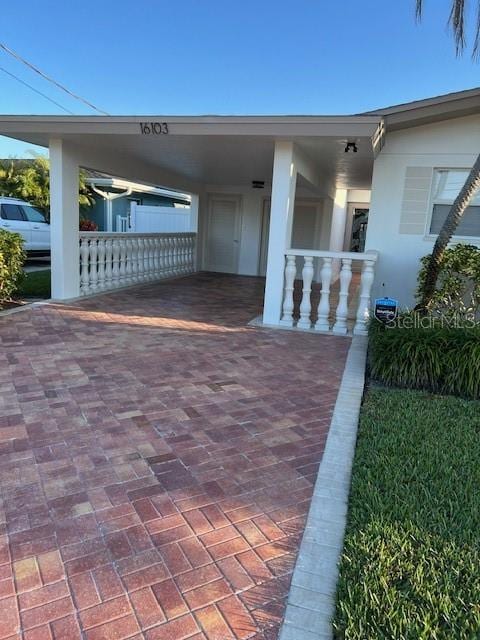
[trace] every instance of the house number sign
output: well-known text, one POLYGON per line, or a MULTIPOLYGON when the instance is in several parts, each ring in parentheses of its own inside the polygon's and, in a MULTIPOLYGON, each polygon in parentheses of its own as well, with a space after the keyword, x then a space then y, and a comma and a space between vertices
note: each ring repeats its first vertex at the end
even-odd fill
POLYGON ((169 133, 168 126, 167 122, 141 122, 140 125, 141 135, 160 135, 169 133))

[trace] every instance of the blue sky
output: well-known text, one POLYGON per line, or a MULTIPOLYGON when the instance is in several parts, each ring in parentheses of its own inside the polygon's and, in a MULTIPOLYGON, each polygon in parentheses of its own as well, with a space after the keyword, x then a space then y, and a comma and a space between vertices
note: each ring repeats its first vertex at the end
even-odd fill
MULTIPOLYGON (((240 0, 104 0, 73 2, 62 0, 24 0, 18 3, 2 3, 2 41, 59 81, 111 114, 310 114, 353 113, 480 85, 480 64, 472 61, 468 53, 457 59, 446 27, 450 0, 425 0, 424 19, 419 26, 414 19, 414 0, 240 0)), ((62 111, 0 71, 0 114, 58 113, 62 111)), ((94 112, 63 94, 0 50, 0 65, 76 113, 85 114, 94 112)), ((28 155, 29 145, 0 138, 0 157, 28 155)), ((474 15, 469 22, 473 29, 474 15)))

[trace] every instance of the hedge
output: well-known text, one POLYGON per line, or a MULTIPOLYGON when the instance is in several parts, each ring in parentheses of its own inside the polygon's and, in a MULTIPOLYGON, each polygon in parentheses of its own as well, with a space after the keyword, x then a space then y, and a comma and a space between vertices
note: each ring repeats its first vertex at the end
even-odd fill
MULTIPOLYGON (((465 326, 458 328, 443 325, 430 317, 430 326, 419 326, 407 327, 398 322, 393 326, 386 326, 375 320, 371 322, 369 332, 369 371, 372 379, 389 386, 428 390, 436 393, 449 394, 471 399, 480 399, 480 325, 465 326)), ((414 320, 415 316, 409 315, 409 319, 414 320)))
POLYGON ((0 229, 0 306, 5 302, 10 300, 17 289, 23 276, 23 265, 26 255, 23 248, 23 239, 21 235, 0 229))

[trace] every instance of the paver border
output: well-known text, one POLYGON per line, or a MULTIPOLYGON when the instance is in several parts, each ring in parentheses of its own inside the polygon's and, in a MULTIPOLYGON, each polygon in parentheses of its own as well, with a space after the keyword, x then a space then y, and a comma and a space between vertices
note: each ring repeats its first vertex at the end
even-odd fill
POLYGON ((333 636, 332 621, 335 607, 339 562, 342 551, 347 517, 351 472, 355 450, 359 416, 365 381, 365 368, 368 340, 367 336, 355 336, 350 347, 330 426, 325 449, 321 462, 302 540, 292 578, 284 619, 278 640, 331 640, 333 636))

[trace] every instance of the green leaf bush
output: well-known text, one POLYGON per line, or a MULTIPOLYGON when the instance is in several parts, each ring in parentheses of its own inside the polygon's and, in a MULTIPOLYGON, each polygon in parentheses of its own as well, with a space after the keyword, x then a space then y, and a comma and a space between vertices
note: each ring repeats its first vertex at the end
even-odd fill
POLYGON ((471 399, 480 399, 480 325, 472 322, 465 322, 463 326, 445 326, 445 321, 431 316, 424 317, 411 313, 401 315, 399 321, 391 325, 385 325, 375 320, 371 322, 369 332, 369 368, 372 379, 389 386, 428 390, 438 393, 449 394, 471 399))
MULTIPOLYGON (((480 248, 472 245, 461 244, 447 249, 444 255, 435 291, 429 311, 436 316, 474 317, 480 320, 480 248)), ((420 301, 430 255, 421 258, 421 267, 418 278, 417 301, 420 301)))
POLYGON ((4 302, 9 301, 17 289, 23 277, 23 266, 26 256, 23 247, 23 239, 21 235, 0 229, 0 308, 4 302))

